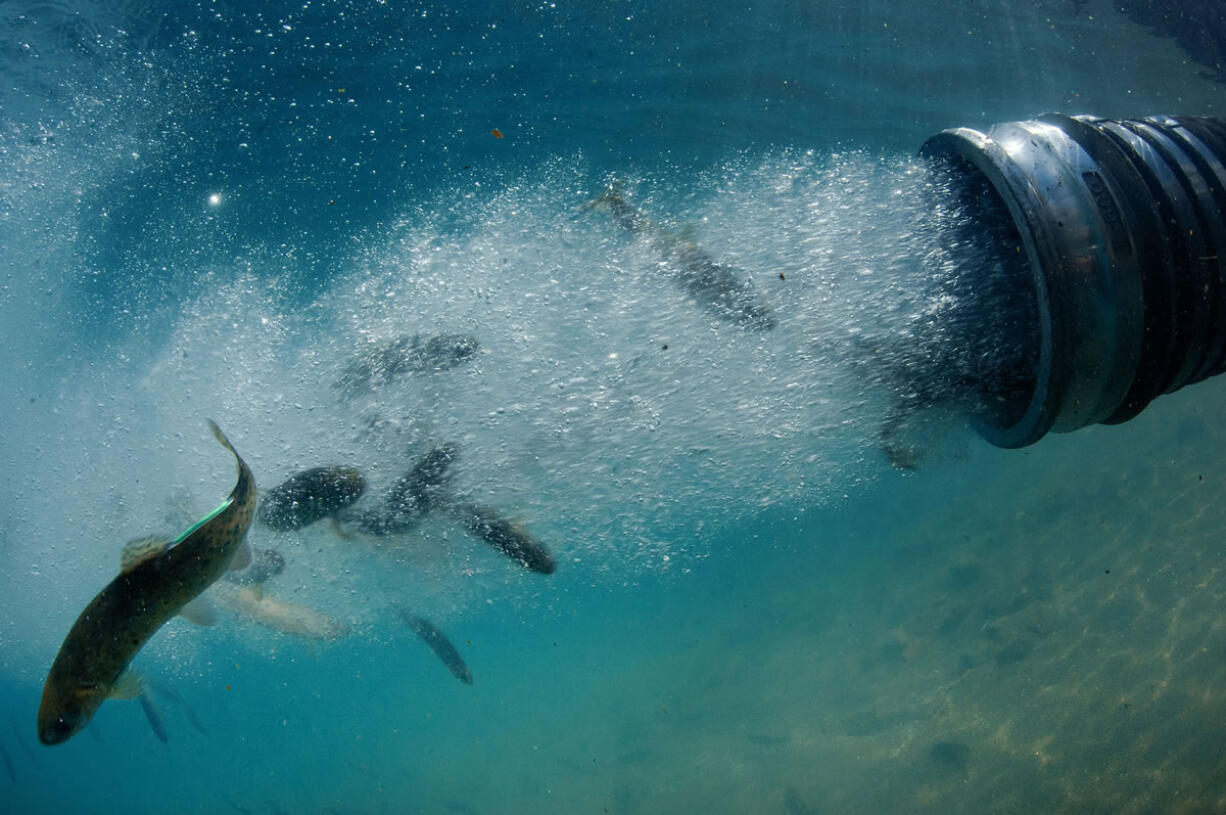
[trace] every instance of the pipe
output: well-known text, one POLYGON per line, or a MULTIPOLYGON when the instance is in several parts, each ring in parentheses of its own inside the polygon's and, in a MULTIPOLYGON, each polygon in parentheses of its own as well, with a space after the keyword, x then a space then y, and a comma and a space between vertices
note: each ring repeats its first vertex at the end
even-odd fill
POLYGON ((994 126, 984 133, 962 127, 938 133, 923 144, 920 154, 949 169, 962 202, 977 212, 984 224, 994 224, 998 267, 1006 267, 1022 287, 1004 308, 1012 313, 992 316, 991 323, 1029 325, 1009 341, 1023 345, 978 378, 973 420, 981 435, 997 446, 1012 448, 1033 444, 1050 431, 1066 432, 1095 423, 1120 423, 1138 415, 1153 399, 1226 370, 1226 260, 1218 253, 1226 243, 1226 119, 1158 117, 1120 120, 1054 114, 994 126))

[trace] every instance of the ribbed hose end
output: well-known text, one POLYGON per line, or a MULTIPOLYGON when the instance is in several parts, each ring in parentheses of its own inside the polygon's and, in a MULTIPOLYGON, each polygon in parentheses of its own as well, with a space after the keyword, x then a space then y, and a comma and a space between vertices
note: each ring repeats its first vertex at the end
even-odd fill
MULTIPOLYGON (((1032 444, 1050 431, 1066 432, 1095 423, 1118 423, 1134 417, 1156 397, 1226 370, 1226 260, 1218 252, 1226 243, 1226 122, 1217 119, 1156 117, 1122 120, 1052 114, 1026 121, 998 124, 985 133, 963 128, 941 132, 924 143, 919 154, 949 166, 965 199, 980 218, 1011 223, 1013 232, 1000 240, 1002 260, 1021 270, 1017 284, 1030 290, 1011 300, 1009 309, 1024 309, 1033 329, 1002 339, 1032 345, 1008 355, 1010 369, 988 371, 980 378, 975 422, 982 435, 995 445, 1012 448, 1032 444)), ((983 321, 997 321, 997 315, 984 314, 983 321)))

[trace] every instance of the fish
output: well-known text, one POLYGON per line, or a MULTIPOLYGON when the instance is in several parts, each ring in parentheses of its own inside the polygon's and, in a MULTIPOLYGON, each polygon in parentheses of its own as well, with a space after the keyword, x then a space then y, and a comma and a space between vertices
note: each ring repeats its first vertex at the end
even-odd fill
POLYGON ((453 443, 444 443, 428 452, 417 462, 409 473, 394 485, 388 496, 388 503, 396 508, 423 514, 429 513, 450 498, 450 487, 453 475, 452 466, 458 458, 458 446, 453 443))
POLYGON ((265 493, 260 502, 257 517, 260 522, 276 531, 291 531, 301 529, 326 517, 334 515, 350 506, 362 496, 366 487, 365 480, 359 471, 351 467, 335 466, 322 466, 299 472, 265 493))
POLYGON ((69 631, 49 671, 37 715, 38 738, 44 745, 62 744, 86 726, 116 686, 133 658, 156 631, 225 573, 238 554, 254 515, 257 497, 256 481, 247 465, 214 421, 207 422, 216 439, 235 457, 238 473, 236 484, 224 502, 181 534, 174 543, 160 550, 151 546, 143 558, 130 563, 88 604, 69 631))
POLYGON ((151 728, 155 734, 162 743, 168 743, 168 734, 166 730, 160 714, 154 705, 147 693, 141 693, 137 698, 151 728))
POLYGON ((399 613, 402 620, 417 636, 421 638, 457 679, 466 684, 472 685, 473 678, 469 669, 457 650, 444 633, 430 621, 405 609, 401 609, 399 613))
POLYGON ((495 509, 470 502, 456 502, 448 506, 449 512, 470 532, 530 570, 542 574, 552 574, 556 567, 555 561, 548 549, 521 526, 502 517, 495 509))
POLYGON ((752 331, 770 331, 777 325, 773 310, 757 294, 751 281, 735 268, 719 262, 691 240, 654 226, 650 220, 626 201, 618 185, 612 185, 602 194, 588 204, 587 209, 603 209, 610 212, 616 223, 631 234, 645 238, 673 272, 676 280, 694 301, 718 318, 752 331))
POLYGON ((209 732, 184 697, 173 688, 168 685, 160 683, 155 684, 147 680, 145 685, 155 691, 157 695, 166 697, 180 706, 187 716, 193 727, 200 733, 207 736, 209 732))
POLYGON ((214 602, 239 617, 279 632, 310 639, 329 640, 337 639, 348 633, 348 627, 344 623, 305 606, 277 600, 265 594, 260 584, 240 587, 220 582, 211 589, 210 595, 214 602))
POLYGON ((413 528, 429 513, 450 500, 451 469, 458 456, 458 446, 452 443, 443 443, 418 459, 408 473, 400 478, 387 493, 380 505, 361 514, 354 521, 355 528, 364 534, 380 536, 404 533, 413 528))
POLYGON ((878 429, 878 446, 891 465, 897 469, 907 471, 914 471, 918 468, 923 456, 922 448, 907 440, 910 421, 919 408, 917 400, 907 397, 896 397, 887 410, 878 429))
POLYGON ((434 448, 417 460, 412 468, 393 485, 379 505, 356 516, 341 519, 358 532, 376 537, 407 533, 432 512, 442 510, 458 521, 470 532, 530 570, 545 574, 552 574, 557 566, 548 549, 521 526, 504 518, 493 508, 457 499, 451 487, 453 468, 459 454, 458 444, 444 443, 434 448))
POLYGON ((342 402, 371 392, 405 375, 433 373, 452 369, 470 360, 481 346, 474 337, 464 334, 442 333, 423 341, 420 334, 401 336, 368 349, 346 365, 332 387, 340 391, 342 402))

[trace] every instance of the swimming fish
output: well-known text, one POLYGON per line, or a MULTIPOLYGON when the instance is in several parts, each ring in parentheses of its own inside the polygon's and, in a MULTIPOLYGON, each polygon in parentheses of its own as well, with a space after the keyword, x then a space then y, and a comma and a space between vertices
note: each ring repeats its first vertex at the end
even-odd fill
POLYGON ((165 697, 176 703, 184 712, 195 729, 203 735, 209 735, 208 730, 182 695, 168 685, 147 680, 146 687, 156 692, 157 695, 165 697))
POLYGON ((452 467, 458 456, 458 446, 453 443, 445 443, 431 450, 417 462, 409 473, 394 485, 388 496, 388 503, 397 509, 424 514, 434 510, 450 497, 450 486, 453 476, 452 467))
POLYGON ((750 330, 766 331, 775 328, 776 322, 772 309, 757 295, 751 282, 738 270, 717 261, 692 241, 654 226, 646 216, 628 204, 615 184, 588 204, 588 208, 599 208, 609 211, 618 225, 635 235, 647 238, 651 246, 674 272, 677 281, 696 302, 719 318, 750 330))
POLYGON ((149 724, 155 734, 162 743, 168 743, 168 735, 161 717, 159 713, 149 697, 147 693, 142 693, 137 697, 149 724))
POLYGON ((438 372, 457 367, 470 359, 479 349, 479 342, 469 335, 444 333, 434 336, 423 342, 420 335, 404 335, 384 343, 377 344, 346 365, 333 387, 341 391, 342 400, 346 400, 368 393, 405 375, 438 372))
POLYGON ((398 479, 379 506, 366 511, 355 519, 354 526, 359 532, 379 536, 403 533, 411 529, 427 514, 450 499, 451 468, 458 455, 458 448, 455 444, 445 443, 431 450, 417 461, 407 474, 398 479))
POLYGON ((299 529, 340 511, 355 503, 364 493, 366 485, 363 476, 354 468, 338 466, 328 466, 309 469, 296 474, 267 492, 261 499, 257 516, 262 523, 276 531, 290 531, 299 529))
POLYGON ((455 677, 465 684, 473 684, 471 672, 455 647, 441 630, 430 621, 401 608, 399 613, 403 622, 424 641, 455 677))
POLYGON ((521 526, 504 518, 494 509, 483 505, 457 500, 451 488, 453 466, 458 457, 458 446, 453 443, 444 443, 432 449, 418 460, 411 469, 394 484, 380 504, 344 521, 357 531, 366 535, 385 536, 405 533, 412 529, 431 512, 443 510, 464 525, 465 529, 527 568, 538 573, 551 574, 555 569, 555 562, 548 549, 521 526))
POLYGON ((468 502, 458 502, 448 506, 448 510, 470 532, 530 570, 548 575, 555 571, 555 561, 546 547, 519 525, 501 517, 497 511, 489 507, 468 502))
POLYGON ((260 584, 241 587, 219 582, 209 592, 214 602, 239 617, 279 632, 311 639, 332 640, 348 634, 348 627, 341 622, 305 606, 277 600, 265 594, 260 584))
POLYGON ((156 631, 224 573, 239 552, 256 507, 256 484, 250 469, 214 422, 208 423, 216 439, 234 455, 238 470, 237 482, 226 501, 187 530, 171 545, 161 550, 151 546, 144 558, 128 563, 126 568, 90 602, 71 628, 52 665, 45 684, 37 718, 38 737, 43 744, 53 745, 65 742, 85 726, 114 689, 131 660, 156 631))

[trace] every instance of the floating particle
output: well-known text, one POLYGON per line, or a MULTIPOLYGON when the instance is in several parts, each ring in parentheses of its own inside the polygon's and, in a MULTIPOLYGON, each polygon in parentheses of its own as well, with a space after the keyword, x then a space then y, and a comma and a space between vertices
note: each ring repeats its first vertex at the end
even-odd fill
POLYGON ((504 138, 504 134, 499 129, 495 128, 490 131, 494 138, 499 139, 504 138))

